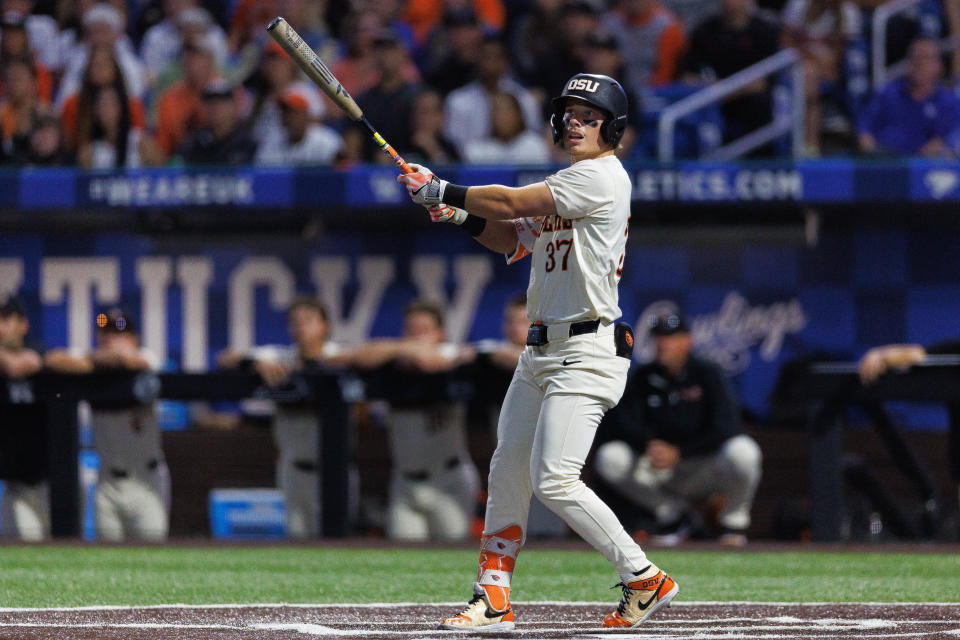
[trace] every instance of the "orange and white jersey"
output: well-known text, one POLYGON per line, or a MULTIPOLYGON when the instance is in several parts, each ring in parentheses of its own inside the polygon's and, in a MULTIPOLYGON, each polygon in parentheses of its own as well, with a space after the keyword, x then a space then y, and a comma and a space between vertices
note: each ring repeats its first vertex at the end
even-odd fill
POLYGON ((538 234, 518 235, 526 242, 535 235, 532 253, 533 257, 527 294, 527 316, 533 322, 542 322, 546 325, 595 319, 610 323, 621 316, 618 300, 618 284, 622 271, 631 201, 631 182, 619 159, 611 155, 599 158, 580 161, 548 177, 546 183, 554 198, 558 215, 544 218, 538 234))

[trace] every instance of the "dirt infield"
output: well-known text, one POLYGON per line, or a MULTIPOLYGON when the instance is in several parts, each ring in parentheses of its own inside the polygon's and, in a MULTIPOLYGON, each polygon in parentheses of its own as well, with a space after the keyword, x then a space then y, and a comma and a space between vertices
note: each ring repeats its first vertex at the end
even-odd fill
MULTIPOLYGON (((0 639, 5 640, 167 640, 303 640, 311 637, 385 639, 412 638, 469 637, 473 634, 436 631, 437 620, 458 605, 377 604, 373 605, 241 605, 77 608, 73 609, 0 609, 0 639)), ((519 603, 515 606, 518 616, 517 631, 496 637, 535 639, 562 638, 613 638, 636 637, 676 640, 827 638, 960 638, 960 604, 815 604, 689 603, 679 602, 629 634, 598 629, 598 622, 612 605, 591 603, 519 603)))

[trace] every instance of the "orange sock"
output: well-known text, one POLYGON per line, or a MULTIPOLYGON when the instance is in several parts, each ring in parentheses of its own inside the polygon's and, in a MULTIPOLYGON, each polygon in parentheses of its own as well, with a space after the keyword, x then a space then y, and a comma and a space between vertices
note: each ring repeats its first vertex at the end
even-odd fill
POLYGON ((484 534, 481 538, 481 550, 479 559, 478 582, 485 590, 491 607, 502 612, 509 607, 509 598, 512 575, 523 534, 522 530, 519 526, 513 525, 491 534, 484 534))

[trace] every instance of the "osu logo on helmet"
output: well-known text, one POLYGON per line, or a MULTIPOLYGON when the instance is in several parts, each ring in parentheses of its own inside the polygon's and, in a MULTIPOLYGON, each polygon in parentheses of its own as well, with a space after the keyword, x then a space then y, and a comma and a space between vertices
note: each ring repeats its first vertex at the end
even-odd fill
POLYGON ((579 90, 585 91, 591 93, 595 93, 599 87, 599 81, 592 81, 582 78, 574 78, 569 81, 566 88, 568 91, 579 90))

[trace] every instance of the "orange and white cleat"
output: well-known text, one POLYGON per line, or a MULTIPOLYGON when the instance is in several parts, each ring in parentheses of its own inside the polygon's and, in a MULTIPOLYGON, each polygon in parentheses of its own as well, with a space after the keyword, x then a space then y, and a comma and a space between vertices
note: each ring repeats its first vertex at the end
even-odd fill
POLYGON ((473 584, 474 595, 466 607, 458 615, 443 619, 439 627, 441 629, 477 633, 493 633, 511 631, 515 628, 515 618, 513 610, 509 605, 503 610, 494 609, 490 604, 486 591, 478 582, 473 584))
POLYGON ((637 627, 661 607, 668 606, 679 590, 675 580, 652 564, 646 570, 640 572, 630 581, 624 580, 616 586, 622 586, 623 592, 621 600, 616 610, 605 617, 603 621, 603 627, 637 627))

